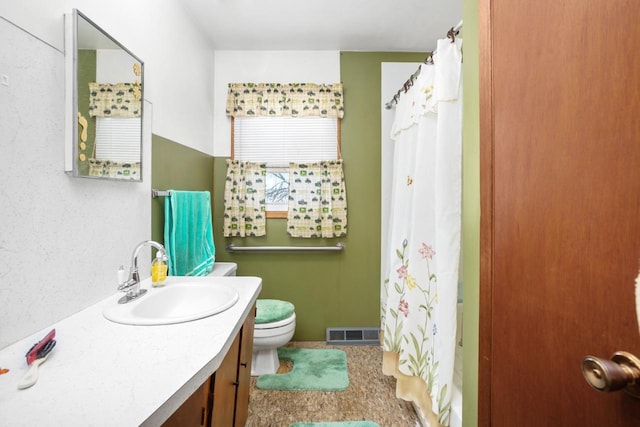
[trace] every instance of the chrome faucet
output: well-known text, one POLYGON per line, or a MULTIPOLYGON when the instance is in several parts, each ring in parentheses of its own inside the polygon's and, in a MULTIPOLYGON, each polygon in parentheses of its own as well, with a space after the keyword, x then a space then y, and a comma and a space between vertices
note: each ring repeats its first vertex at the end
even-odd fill
MULTIPOLYGON (((132 254, 130 273, 129 277, 126 281, 119 279, 120 282, 118 288, 119 291, 126 292, 126 295, 119 299, 118 303, 123 304, 131 301, 145 294, 148 290, 144 289, 140 289, 140 281, 138 267, 138 255, 142 248, 146 246, 152 246, 159 250, 162 255, 166 257, 166 251, 163 245, 157 242, 150 240, 142 242, 135 247, 132 254)), ((121 268, 123 272, 123 267, 121 267, 121 268)))

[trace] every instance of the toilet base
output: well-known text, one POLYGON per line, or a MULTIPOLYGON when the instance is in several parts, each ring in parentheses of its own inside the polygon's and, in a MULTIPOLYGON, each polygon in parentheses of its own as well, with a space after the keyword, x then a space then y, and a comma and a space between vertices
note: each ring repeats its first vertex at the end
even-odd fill
POLYGON ((278 357, 278 348, 285 346, 292 338, 295 332, 296 320, 296 316, 294 312, 290 317, 276 322, 256 324, 254 332, 251 376, 257 376, 276 373, 280 365, 278 357))
POLYGON ((258 376, 268 374, 276 374, 280 364, 278 356, 277 348, 265 349, 253 349, 252 360, 251 376, 258 376))

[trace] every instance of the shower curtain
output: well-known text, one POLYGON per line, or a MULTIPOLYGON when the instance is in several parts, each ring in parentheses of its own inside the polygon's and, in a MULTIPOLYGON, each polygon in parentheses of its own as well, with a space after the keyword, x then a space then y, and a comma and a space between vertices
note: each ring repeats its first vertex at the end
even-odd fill
POLYGON ((399 98, 391 134, 394 146, 393 176, 388 236, 388 253, 382 256, 383 273, 381 287, 381 323, 383 334, 383 373, 397 377, 396 396, 413 401, 423 419, 432 427, 449 425, 449 420, 455 351, 457 288, 460 251, 461 205, 461 143, 462 135, 461 39, 438 41, 434 65, 423 64, 414 85, 399 98))

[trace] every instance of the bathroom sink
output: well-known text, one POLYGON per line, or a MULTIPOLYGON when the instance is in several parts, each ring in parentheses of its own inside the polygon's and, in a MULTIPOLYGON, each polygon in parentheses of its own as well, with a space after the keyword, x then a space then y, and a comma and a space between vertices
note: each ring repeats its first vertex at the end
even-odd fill
POLYGON ((103 311, 104 317, 113 322, 131 325, 162 325, 186 322, 204 318, 223 312, 234 305, 239 299, 239 293, 230 286, 217 283, 215 278, 170 277, 167 280, 167 286, 160 288, 152 288, 144 295, 133 301, 123 304, 114 303, 106 307, 103 311))

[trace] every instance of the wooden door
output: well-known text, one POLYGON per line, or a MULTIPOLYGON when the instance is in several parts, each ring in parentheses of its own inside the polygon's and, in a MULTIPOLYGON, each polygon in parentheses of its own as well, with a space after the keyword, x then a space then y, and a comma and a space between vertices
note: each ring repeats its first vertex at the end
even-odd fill
POLYGON ((640 263, 640 54, 640 3, 636 0, 480 0, 481 228, 481 274, 479 396, 479 426, 640 426, 640 402, 622 392, 598 393, 585 382, 581 372, 581 360, 589 354, 608 359, 615 351, 626 350, 640 357, 640 338, 634 300, 634 283, 640 263))

